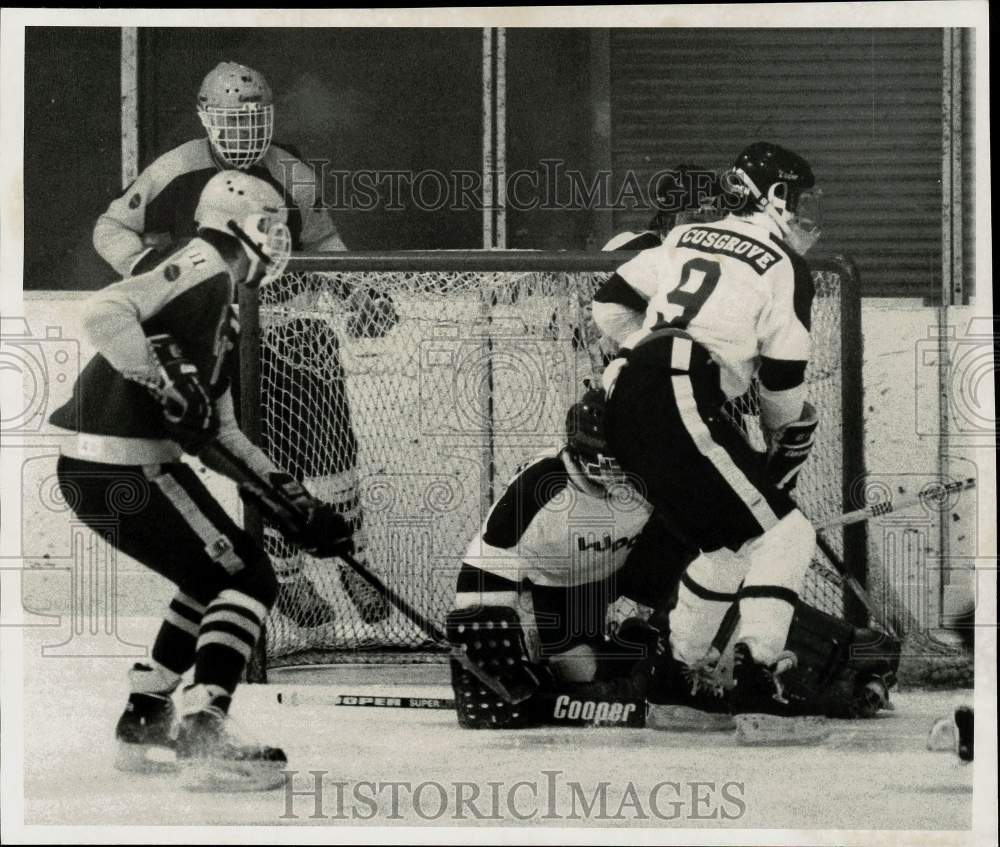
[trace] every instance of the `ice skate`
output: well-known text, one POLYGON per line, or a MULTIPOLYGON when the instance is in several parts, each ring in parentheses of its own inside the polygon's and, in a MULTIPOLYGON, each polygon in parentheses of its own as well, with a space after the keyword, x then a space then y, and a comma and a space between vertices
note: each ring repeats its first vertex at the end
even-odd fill
POLYGON ((668 654, 655 668, 647 695, 646 727, 660 730, 680 732, 712 732, 733 730, 734 724, 730 711, 728 694, 719 671, 717 654, 693 665, 686 665, 668 654))
POLYGON ((242 742, 233 736, 231 722, 226 713, 229 698, 224 696, 209 697, 206 690, 203 705, 182 717, 177 742, 177 760, 181 770, 181 786, 190 791, 246 792, 272 790, 284 784, 287 758, 281 749, 261 744, 242 742))
POLYGON ((174 722, 175 710, 170 694, 132 693, 124 711, 116 726, 117 751, 115 765, 117 770, 129 773, 154 773, 176 771, 175 741, 171 734, 174 722))
POLYGON ((735 687, 731 693, 737 743, 744 745, 802 745, 818 743, 830 735, 827 719, 819 716, 799 715, 784 696, 780 676, 796 664, 795 654, 788 651, 781 652, 773 665, 765 666, 754 659, 746 643, 736 643, 734 650, 734 675, 735 687))

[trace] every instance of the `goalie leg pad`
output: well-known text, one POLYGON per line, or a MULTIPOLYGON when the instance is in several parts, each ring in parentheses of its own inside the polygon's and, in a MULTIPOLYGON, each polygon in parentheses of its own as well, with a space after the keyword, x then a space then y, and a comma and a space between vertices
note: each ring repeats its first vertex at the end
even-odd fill
POLYGON ((889 708, 889 691, 895 683, 901 646, 898 640, 870 629, 858 628, 803 603, 798 603, 788 637, 787 648, 796 654, 798 666, 781 676, 786 696, 804 714, 819 714, 839 718, 865 718, 874 716, 880 709, 889 708))
MULTIPOLYGON (((475 606, 454 610, 448 616, 446 622, 447 637, 452 646, 464 652, 468 660, 501 683, 517 702, 525 700, 539 689, 539 668, 531 661, 518 613, 513 609, 503 606, 475 606)), ((506 703, 466 669, 453 660, 452 673, 460 725, 472 728, 497 728, 508 725, 520 716, 519 710, 506 703)))
POLYGON ((535 715, 531 698, 524 702, 513 704, 507 702, 452 658, 450 663, 452 683, 459 726, 466 729, 506 729, 521 728, 540 725, 535 715))

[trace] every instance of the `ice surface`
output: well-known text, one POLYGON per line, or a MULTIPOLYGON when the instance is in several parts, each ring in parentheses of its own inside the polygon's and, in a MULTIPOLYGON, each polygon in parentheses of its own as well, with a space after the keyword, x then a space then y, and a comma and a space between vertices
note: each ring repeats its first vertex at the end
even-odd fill
MULTIPOLYGON (((897 709, 871 721, 837 721, 831 739, 812 748, 740 748, 729 735, 685 734, 625 729, 476 732, 459 730, 452 712, 278 704, 276 692, 300 691, 315 696, 350 692, 394 695, 451 696, 441 685, 367 685, 355 679, 318 686, 279 684, 240 688, 233 714, 255 737, 286 748, 297 791, 313 789, 312 771, 325 771, 319 820, 313 796, 287 797, 284 789, 264 794, 201 795, 179 791, 172 776, 125 776, 113 770, 113 730, 125 698, 126 659, 41 657, 41 646, 53 637, 36 628, 25 637, 25 824, 255 824, 370 825, 385 824, 488 825, 520 823, 511 812, 528 816, 531 824, 690 827, 965 829, 971 826, 972 768, 958 764, 955 755, 925 750, 929 727, 964 694, 960 692, 905 692, 895 695, 897 709), (587 820, 570 784, 574 780, 588 798, 604 790, 606 814, 587 820), (482 792, 457 820, 455 799, 458 782, 475 783, 482 792), (440 791, 430 784, 416 797, 418 785, 433 782, 443 785, 449 808, 439 817, 440 791), (679 793, 668 785, 656 794, 659 818, 650 806, 654 786, 663 782, 680 784, 679 793), (521 779, 539 784, 537 794, 522 786, 508 804, 509 790, 521 779), (745 807, 720 798, 724 783, 745 807), (473 808, 488 816, 498 809, 499 819, 476 821, 473 808), (388 782, 402 783, 394 804, 388 782), (491 805, 490 791, 499 791, 500 805, 491 805), (375 802, 352 800, 358 790, 375 802), (693 791, 708 799, 695 803, 693 791), (723 811, 739 816, 721 820, 723 811)), ((153 637, 156 622, 129 618, 119 629, 133 642, 153 637)))

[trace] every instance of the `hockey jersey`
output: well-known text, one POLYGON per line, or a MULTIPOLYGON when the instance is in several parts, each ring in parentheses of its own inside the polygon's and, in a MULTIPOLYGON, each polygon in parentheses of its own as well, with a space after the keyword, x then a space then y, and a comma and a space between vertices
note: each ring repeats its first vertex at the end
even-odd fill
POLYGON ((565 452, 537 457, 519 469, 504 493, 492 507, 479 534, 469 545, 464 561, 480 569, 515 582, 527 579, 537 586, 568 587, 602 580, 622 568, 631 550, 637 543, 652 512, 651 506, 635 491, 631 497, 621 497, 622 488, 612 495, 583 476, 565 452))
MULTIPOLYGON (((642 327, 621 341, 631 349, 653 330, 668 328, 683 330, 707 349, 720 368, 722 389, 730 399, 746 393, 755 374, 759 376, 764 393, 790 392, 801 387, 810 353, 810 326, 814 287, 807 263, 773 232, 771 220, 761 213, 745 218, 731 215, 713 224, 694 223, 673 228, 661 247, 644 251, 618 269, 617 278, 636 292, 634 302, 648 302, 642 327)), ((786 397, 790 416, 795 417, 801 408, 801 397, 786 397)))
MULTIPOLYGON (((160 156, 114 201, 96 223, 93 235, 94 248, 122 277, 135 272, 137 264, 151 248, 167 246, 196 234, 194 215, 203 187, 222 167, 214 156, 208 138, 200 138, 187 142, 160 156)), ((284 197, 294 250, 343 250, 344 246, 328 213, 322 206, 322 195, 314 170, 287 150, 272 144, 259 162, 245 171, 271 184, 284 197)))
POLYGON ((70 400, 52 413, 50 420, 54 425, 80 432, 72 454, 79 458, 122 464, 143 464, 174 459, 181 452, 165 431, 161 407, 144 383, 156 379, 158 365, 146 339, 152 335, 169 332, 196 367, 211 398, 217 402, 225 395, 231 409, 230 386, 239 328, 232 305, 236 281, 223 253, 226 236, 207 231, 201 237, 182 242, 153 269, 104 288, 89 299, 83 318, 84 329, 97 351, 77 378, 70 400))

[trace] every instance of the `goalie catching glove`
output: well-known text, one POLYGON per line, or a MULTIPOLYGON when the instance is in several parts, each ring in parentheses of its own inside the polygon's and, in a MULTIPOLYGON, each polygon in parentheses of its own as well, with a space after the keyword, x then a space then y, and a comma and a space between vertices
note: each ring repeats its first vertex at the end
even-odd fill
POLYGON ((770 441, 767 462, 768 473, 771 479, 780 490, 790 493, 795 487, 799 472, 810 454, 815 442, 815 436, 818 420, 815 408, 809 403, 805 401, 799 420, 791 422, 775 432, 770 441))
POLYGON ((187 358, 177 343, 169 334, 151 336, 148 340, 159 365, 159 381, 148 385, 150 390, 161 406, 165 428, 170 438, 177 442, 185 452, 196 454, 217 434, 219 422, 215 405, 203 385, 196 365, 187 358))
POLYGON ((350 523, 334 507, 312 496, 297 480, 285 473, 273 472, 268 475, 269 490, 241 483, 239 490, 241 497, 258 505, 268 519, 274 523, 284 538, 314 556, 325 558, 351 554, 354 550, 350 523))

